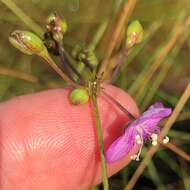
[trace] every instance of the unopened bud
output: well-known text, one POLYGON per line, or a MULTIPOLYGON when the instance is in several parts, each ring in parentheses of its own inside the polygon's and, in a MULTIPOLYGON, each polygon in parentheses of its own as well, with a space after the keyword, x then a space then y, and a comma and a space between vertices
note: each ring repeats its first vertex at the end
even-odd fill
POLYGON ((51 24, 51 23, 55 22, 56 16, 57 16, 56 13, 51 13, 47 18, 47 24, 51 24))
POLYGON ((89 49, 84 49, 86 48, 78 45, 76 45, 72 52, 72 55, 77 61, 86 62, 92 67, 96 67, 98 64, 98 60, 96 56, 94 51, 89 49))
POLYGON ((66 32, 68 28, 66 21, 66 20, 63 19, 55 13, 53 13, 48 17, 47 22, 47 27, 46 25, 48 32, 51 32, 53 36, 53 38, 57 41, 61 41, 63 38, 63 36, 66 32))
POLYGON ((76 105, 83 104, 87 103, 89 99, 89 95, 87 90, 84 88, 77 88, 75 89, 70 93, 69 98, 72 104, 76 105))
POLYGON ((136 44, 140 43, 142 41, 144 32, 143 29, 143 28, 139 21, 137 20, 135 21, 134 21, 128 26, 127 30, 127 34, 126 47, 129 48, 133 47, 136 44))
POLYGON ((78 55, 80 52, 82 48, 78 45, 77 45, 73 48, 72 52, 72 56, 74 59, 78 59, 78 55))
POLYGON ((89 50, 87 53, 87 60, 89 64, 93 67, 96 67, 98 64, 98 60, 94 52, 94 51, 89 50))
POLYGON ((36 54, 41 56, 43 53, 46 54, 47 54, 47 50, 43 42, 39 37, 32 33, 27 31, 26 31, 17 30, 12 33, 11 34, 9 38, 10 43, 16 48, 23 52, 24 53, 29 55, 36 54))

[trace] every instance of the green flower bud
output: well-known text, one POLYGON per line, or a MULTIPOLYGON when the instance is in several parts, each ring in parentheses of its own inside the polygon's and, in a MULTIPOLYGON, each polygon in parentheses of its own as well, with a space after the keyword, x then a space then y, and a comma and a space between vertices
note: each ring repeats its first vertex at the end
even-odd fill
POLYGON ((55 14, 57 13, 52 13, 48 16, 47 20, 47 24, 49 24, 55 21, 57 15, 55 14))
POLYGON ((134 21, 128 26, 127 33, 126 47, 129 48, 130 48, 136 44, 140 43, 142 41, 144 32, 143 29, 143 28, 139 21, 137 20, 134 21))
POLYGON ((82 52, 78 54, 78 57, 79 61, 82 61, 86 59, 86 54, 82 52))
POLYGON ((67 23, 65 19, 59 19, 58 24, 60 27, 63 33, 66 33, 68 29, 68 27, 67 23))
POLYGON ((47 54, 47 50, 43 42, 39 37, 32 33, 27 31, 26 31, 17 30, 12 33, 11 34, 9 38, 10 43, 16 48, 23 52, 24 53, 29 55, 36 54, 41 56, 43 53, 47 54))
POLYGON ((52 32, 53 38, 57 41, 61 41, 63 38, 63 36, 66 32, 68 28, 67 23, 65 19, 60 19, 62 18, 55 13, 53 13, 48 17, 47 22, 47 27, 46 25, 48 32, 52 32))
POLYGON ((72 56, 74 59, 78 59, 78 55, 82 49, 82 47, 81 46, 77 44, 77 46, 76 44, 72 51, 72 56))
POLYGON ((89 50, 87 53, 87 60, 89 64, 93 67, 96 67, 98 64, 98 60, 94 52, 94 51, 89 50))
POLYGON ((87 103, 89 99, 89 95, 87 90, 84 88, 77 88, 73 90, 72 91, 69 96, 69 98, 72 104, 76 105, 83 104, 87 103))
POLYGON ((72 52, 72 56, 76 59, 75 60, 83 62, 87 62, 89 66, 94 67, 96 67, 98 64, 98 60, 93 50, 87 49, 85 49, 85 47, 77 45, 76 45, 72 52))

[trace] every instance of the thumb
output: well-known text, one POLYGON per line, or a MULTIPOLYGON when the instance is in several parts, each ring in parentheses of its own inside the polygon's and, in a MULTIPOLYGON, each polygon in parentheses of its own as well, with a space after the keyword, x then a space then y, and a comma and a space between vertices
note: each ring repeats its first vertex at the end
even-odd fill
MULTIPOLYGON (((93 115, 91 103, 75 106, 68 101, 69 89, 56 89, 14 98, 0 105, 0 118, 1 136, 0 140, 1 150, 1 179, 2 177, 1 190, 39 190, 43 189, 50 190, 86 190, 90 187, 101 182, 101 167, 98 149, 98 145, 95 126, 95 121, 93 115)), ((109 146, 117 136, 121 135, 123 130, 122 126, 129 121, 128 117, 106 97, 100 94, 98 98, 98 103, 104 140, 105 148, 109 146)), ((131 97, 121 90, 110 85, 106 85, 104 90, 121 103, 130 112, 134 115, 138 115, 138 110, 134 102, 131 97)), ((131 161, 128 155, 124 159, 112 164, 108 164, 108 175, 111 176, 131 161)))

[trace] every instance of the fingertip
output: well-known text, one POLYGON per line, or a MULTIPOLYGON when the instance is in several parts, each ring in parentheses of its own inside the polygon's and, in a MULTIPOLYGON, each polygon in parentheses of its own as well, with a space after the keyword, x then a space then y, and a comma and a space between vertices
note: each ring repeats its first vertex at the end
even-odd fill
MULTIPOLYGON (((37 159, 46 153, 45 159, 48 168, 43 169, 50 171, 49 164, 54 160, 53 164, 61 177, 64 177, 68 180, 63 180, 62 184, 68 185, 68 190, 74 190, 80 183, 83 190, 90 185, 99 183, 101 179, 101 169, 98 148, 96 130, 92 108, 90 103, 76 106, 71 104, 68 100, 70 89, 57 89, 14 98, 4 103, 0 104, 0 117, 1 123, 7 131, 3 133, 12 138, 12 136, 20 142, 24 138, 27 145, 36 146, 29 149, 28 154, 33 154, 32 148, 37 152, 35 160, 30 159, 33 164, 41 167, 41 163, 38 165, 39 159, 37 159), (39 149, 41 145, 44 149, 39 149)), ((101 94, 98 98, 98 104, 103 132, 105 147, 106 148, 123 132, 124 126, 129 120, 125 113, 123 112, 107 98, 101 94)), ((111 85, 104 85, 105 91, 115 98, 123 106, 134 115, 138 115, 138 109, 134 101, 127 93, 120 89, 111 85)), ((125 158, 113 163, 108 163, 108 175, 111 176, 125 166, 131 161, 129 154, 125 158)), ((26 164, 30 161, 26 160, 26 164)), ((59 174, 55 174, 55 178, 59 174)), ((30 166, 30 163, 25 166, 30 166)), ((56 173, 54 170, 52 173, 56 173)), ((7 139, 7 144, 9 143, 7 139)))

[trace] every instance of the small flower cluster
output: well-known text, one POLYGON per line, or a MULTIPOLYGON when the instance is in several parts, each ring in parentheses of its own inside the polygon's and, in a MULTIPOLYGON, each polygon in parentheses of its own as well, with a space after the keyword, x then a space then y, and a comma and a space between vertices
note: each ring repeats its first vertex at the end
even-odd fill
MULTIPOLYGON (((136 160, 138 161, 143 146, 146 141, 151 140, 153 146, 156 146, 158 142, 158 136, 160 132, 159 123, 163 118, 167 117, 171 114, 172 110, 169 108, 165 108, 162 103, 155 103, 154 105, 150 106, 148 110, 143 113, 140 117, 130 123, 128 127, 125 130, 124 134, 114 141, 110 146, 106 152, 106 158, 107 162, 114 162, 120 159, 125 156, 136 146, 140 146, 140 148, 138 154, 133 155, 132 154, 131 159, 136 160)), ((169 140, 168 136, 163 139, 163 143, 167 143, 169 140)))

